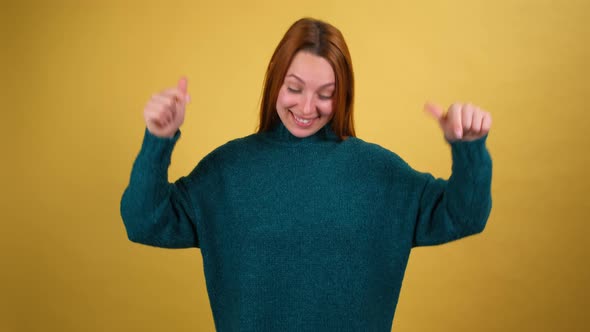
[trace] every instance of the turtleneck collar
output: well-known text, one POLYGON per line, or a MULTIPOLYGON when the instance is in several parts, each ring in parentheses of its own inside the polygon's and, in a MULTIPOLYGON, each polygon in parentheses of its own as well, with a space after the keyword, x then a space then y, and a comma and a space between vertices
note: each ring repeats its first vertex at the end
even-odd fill
POLYGON ((262 134, 270 140, 289 145, 303 145, 329 141, 335 142, 339 142, 340 140, 331 127, 331 122, 327 124, 319 130, 314 134, 303 138, 296 137, 285 127, 282 121, 278 121, 278 122, 273 129, 262 134))

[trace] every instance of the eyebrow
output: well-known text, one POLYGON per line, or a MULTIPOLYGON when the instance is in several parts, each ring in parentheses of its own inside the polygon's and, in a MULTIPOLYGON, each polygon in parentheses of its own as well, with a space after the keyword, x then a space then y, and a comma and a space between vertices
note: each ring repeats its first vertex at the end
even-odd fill
MULTIPOLYGON (((305 84, 305 81, 296 75, 294 74, 290 74, 286 76, 289 77, 293 77, 302 83, 305 84)), ((325 84, 319 87, 321 88, 319 89, 327 87, 331 85, 335 85, 335 83, 333 82, 325 84)))

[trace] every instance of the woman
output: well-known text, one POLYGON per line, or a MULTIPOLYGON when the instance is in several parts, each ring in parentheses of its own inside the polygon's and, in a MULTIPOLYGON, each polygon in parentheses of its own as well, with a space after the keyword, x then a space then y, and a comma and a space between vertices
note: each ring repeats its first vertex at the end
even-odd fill
POLYGON ((390 331, 402 281, 411 248, 448 242, 483 231, 491 207, 491 160, 484 143, 491 124, 490 114, 472 105, 453 104, 446 113, 436 106, 427 105, 427 109, 438 119, 453 154, 453 173, 448 181, 415 171, 394 153, 355 137, 353 118, 354 82, 350 56, 341 33, 328 23, 311 19, 301 19, 293 24, 278 45, 267 69, 258 133, 231 141, 207 155, 190 174, 171 184, 167 179, 167 171, 188 100, 187 81, 183 77, 175 87, 153 96, 143 111, 147 127, 142 147, 133 167, 130 182, 122 198, 121 213, 131 241, 167 248, 199 247, 202 252, 207 288, 217 331, 390 331))

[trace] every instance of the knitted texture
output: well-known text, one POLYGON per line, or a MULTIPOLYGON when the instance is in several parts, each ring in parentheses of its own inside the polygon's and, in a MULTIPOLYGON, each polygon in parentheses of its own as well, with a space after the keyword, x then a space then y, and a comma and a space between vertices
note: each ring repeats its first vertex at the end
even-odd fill
POLYGON ((130 182, 123 195, 121 213, 130 241, 166 248, 200 247, 202 253, 207 289, 217 331, 390 331, 410 251, 413 247, 440 244, 481 232, 484 228, 491 209, 491 192, 492 162, 485 145, 487 136, 475 141, 450 143, 453 160, 452 176, 447 180, 436 179, 430 174, 415 171, 393 152, 354 137, 340 141, 328 125, 314 135, 303 139, 292 136, 280 123, 273 131, 249 136, 231 141, 208 154, 188 176, 169 184, 167 172, 173 148, 180 135, 167 139, 155 137, 146 130, 142 147, 133 166, 130 182))

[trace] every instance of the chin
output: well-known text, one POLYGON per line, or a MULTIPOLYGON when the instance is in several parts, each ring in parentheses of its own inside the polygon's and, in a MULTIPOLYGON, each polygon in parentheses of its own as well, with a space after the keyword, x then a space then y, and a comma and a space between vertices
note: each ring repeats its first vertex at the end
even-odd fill
POLYGON ((291 134, 294 136, 299 138, 303 138, 314 135, 316 132, 317 134, 318 129, 310 129, 302 130, 298 128, 293 129, 293 128, 290 129, 288 128, 291 134))

